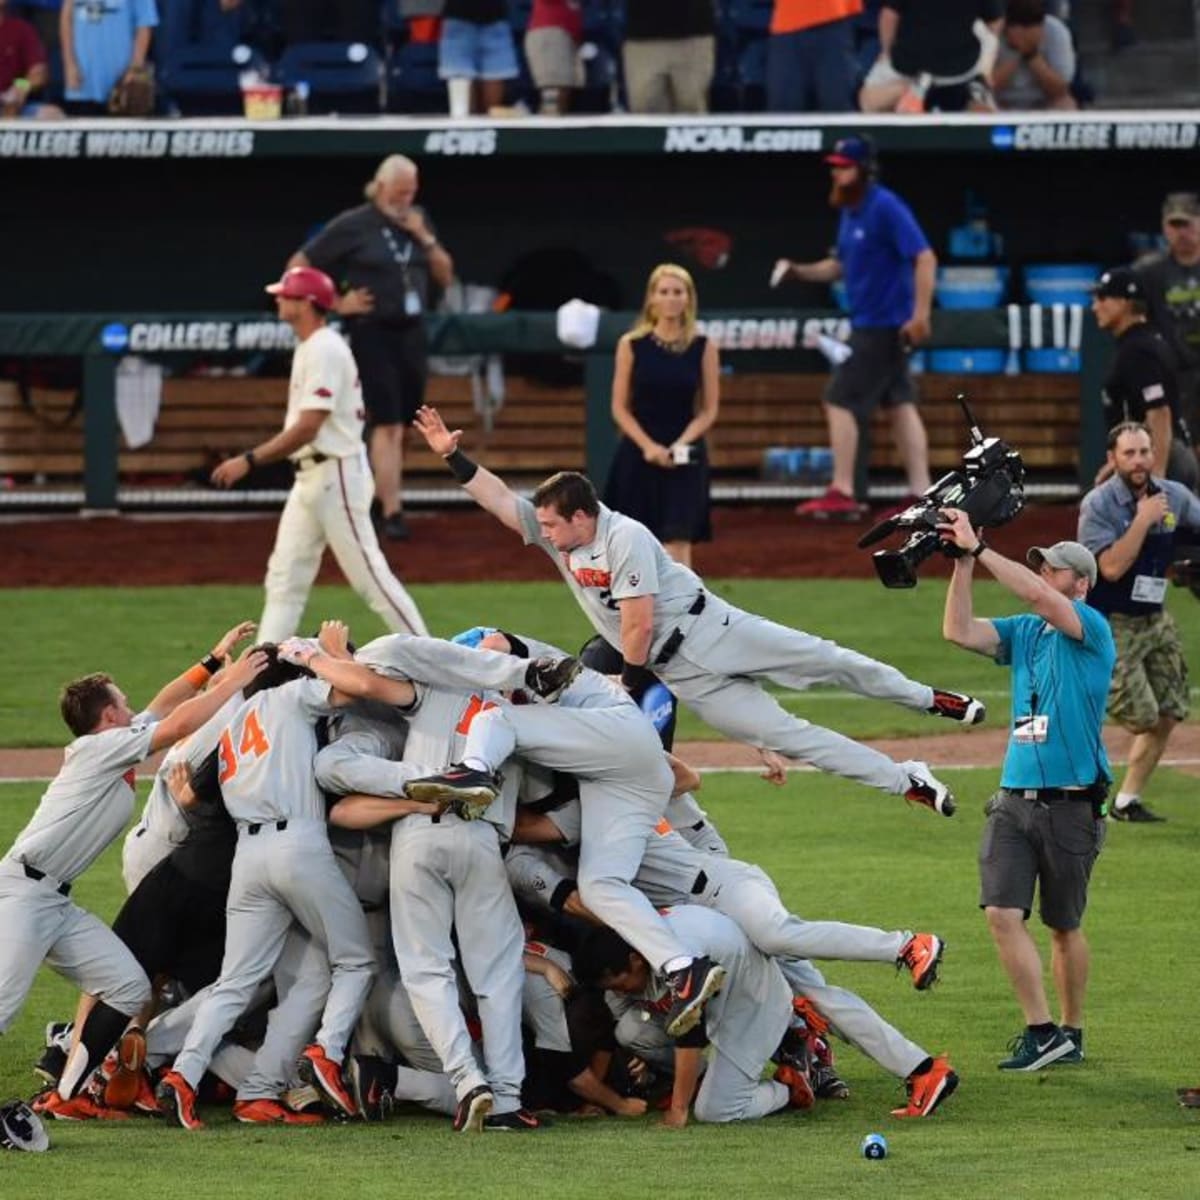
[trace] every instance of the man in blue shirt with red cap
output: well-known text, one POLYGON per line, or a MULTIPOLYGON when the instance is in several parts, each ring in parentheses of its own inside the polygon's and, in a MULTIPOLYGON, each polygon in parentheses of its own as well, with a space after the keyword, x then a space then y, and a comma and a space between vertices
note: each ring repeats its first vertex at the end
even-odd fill
POLYGON ((866 506, 854 498, 854 474, 860 426, 880 403, 888 410, 911 496, 921 495, 930 485, 926 431, 916 406, 917 397, 907 360, 912 347, 928 339, 937 259, 915 218, 903 199, 876 181, 877 167, 873 143, 862 135, 840 139, 826 158, 832 172, 831 204, 841 211, 836 248, 827 258, 813 263, 778 262, 773 278, 827 283, 844 278, 851 319, 850 357, 836 368, 823 400, 834 458, 833 481, 824 496, 799 506, 796 513, 804 518, 858 520, 866 514, 866 506))

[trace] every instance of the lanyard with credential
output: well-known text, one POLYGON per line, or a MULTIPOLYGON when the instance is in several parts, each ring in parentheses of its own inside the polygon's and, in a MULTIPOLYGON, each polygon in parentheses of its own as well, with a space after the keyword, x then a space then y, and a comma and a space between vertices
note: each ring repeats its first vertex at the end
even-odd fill
POLYGON ((384 239, 394 260, 400 267, 404 292, 404 309, 406 316, 412 317, 419 316, 423 310, 423 302, 420 293, 413 284, 409 269, 409 264, 412 257, 414 244, 411 238, 401 247, 392 229, 385 225, 382 231, 384 239))

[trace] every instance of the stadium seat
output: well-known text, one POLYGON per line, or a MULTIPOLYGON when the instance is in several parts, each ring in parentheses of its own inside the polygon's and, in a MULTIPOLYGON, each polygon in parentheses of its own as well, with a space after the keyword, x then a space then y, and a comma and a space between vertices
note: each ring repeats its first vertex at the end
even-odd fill
POLYGON ((311 42, 287 46, 277 65, 276 75, 287 89, 299 82, 307 82, 310 88, 308 107, 309 113, 350 112, 378 112, 384 107, 385 85, 385 65, 377 51, 363 43, 311 42))
POLYGON ((438 77, 438 47, 436 43, 422 43, 408 42, 398 49, 391 59, 387 76, 387 111, 397 113, 445 113, 449 110, 445 82, 438 77))
POLYGON ((182 115, 240 115, 243 107, 239 78, 243 72, 255 71, 264 79, 268 73, 268 63, 258 52, 245 45, 230 47, 224 44, 191 44, 177 48, 171 57, 159 65, 159 81, 169 103, 174 105, 182 115))

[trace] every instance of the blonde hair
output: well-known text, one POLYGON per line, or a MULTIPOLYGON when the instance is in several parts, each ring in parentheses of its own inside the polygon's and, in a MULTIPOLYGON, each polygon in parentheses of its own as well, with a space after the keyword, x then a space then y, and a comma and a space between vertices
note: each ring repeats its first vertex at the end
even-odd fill
POLYGON ((379 165, 374 176, 364 187, 364 194, 367 199, 373 201, 380 190, 400 175, 406 175, 416 178, 419 172, 416 163, 406 156, 397 154, 387 156, 379 165))
POLYGON ((690 344, 695 336, 698 306, 696 287, 690 273, 680 265, 668 262, 659 264, 652 270, 647 283, 642 310, 631 332, 632 337, 645 336, 653 330, 655 323, 652 296, 659 282, 666 275, 677 277, 685 286, 688 299, 682 317, 684 342, 690 344))

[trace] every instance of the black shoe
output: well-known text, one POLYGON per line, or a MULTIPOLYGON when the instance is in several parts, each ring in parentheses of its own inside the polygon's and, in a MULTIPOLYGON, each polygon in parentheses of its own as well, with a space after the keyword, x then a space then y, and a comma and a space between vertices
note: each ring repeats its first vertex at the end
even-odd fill
POLYGON ((361 1117, 368 1122, 380 1122, 390 1116, 394 1105, 394 1090, 396 1082, 396 1071, 394 1066, 378 1057, 354 1055, 348 1058, 345 1078, 361 1117))
POLYGON ((673 973, 668 979, 672 999, 667 1019, 666 1032, 671 1038, 677 1038, 688 1032, 698 1024, 701 1019, 704 1005, 711 996, 721 989, 726 975, 725 969, 706 956, 694 958, 688 966, 673 973))
POLYGON ((986 708, 983 702, 968 695, 949 691, 934 689, 933 704, 928 711, 934 715, 938 715, 967 725, 982 723, 986 714, 986 708))
POLYGON ((458 1102, 453 1120, 452 1127, 455 1132, 477 1133, 483 1130, 494 1106, 494 1096, 490 1088, 485 1085, 479 1085, 471 1090, 458 1102))
POLYGON ((811 1067, 809 1073, 810 1083, 816 1099, 849 1099, 850 1091, 848 1084, 838 1076, 832 1067, 814 1063, 811 1067))
POLYGON ((541 1117, 530 1111, 522 1108, 512 1112, 487 1115, 481 1124, 484 1131, 498 1131, 513 1132, 532 1131, 549 1127, 553 1123, 546 1118, 541 1117))
POLYGON ((1114 820, 1135 823, 1164 823, 1167 819, 1155 813, 1136 798, 1123 808, 1117 807, 1115 802, 1109 813, 1114 820))
POLYGON ((498 776, 465 767, 461 764, 453 764, 448 772, 410 781, 405 786, 405 795, 414 800, 437 804, 442 812, 451 809, 464 820, 478 819, 500 792, 501 781, 498 776))
POLYGON ((1063 1056, 1059 1061, 1063 1063, 1080 1063, 1085 1061, 1084 1042, 1084 1032, 1081 1028, 1065 1026, 1060 1027, 1064 1035, 1073 1043, 1074 1049, 1071 1053, 1063 1056))
POLYGON ((381 525, 382 532, 386 539, 400 541, 408 540, 410 536, 410 529, 402 512, 398 511, 382 518, 381 525))
POLYGON ((51 1086, 56 1086, 66 1064, 73 1023, 49 1022, 45 1028, 45 1046, 42 1054, 33 1067, 33 1072, 51 1086))
POLYGON ((555 660, 545 657, 539 658, 530 663, 526 671, 525 680, 528 687, 544 700, 550 702, 557 700, 576 678, 583 668, 583 664, 578 658, 570 656, 555 660))

